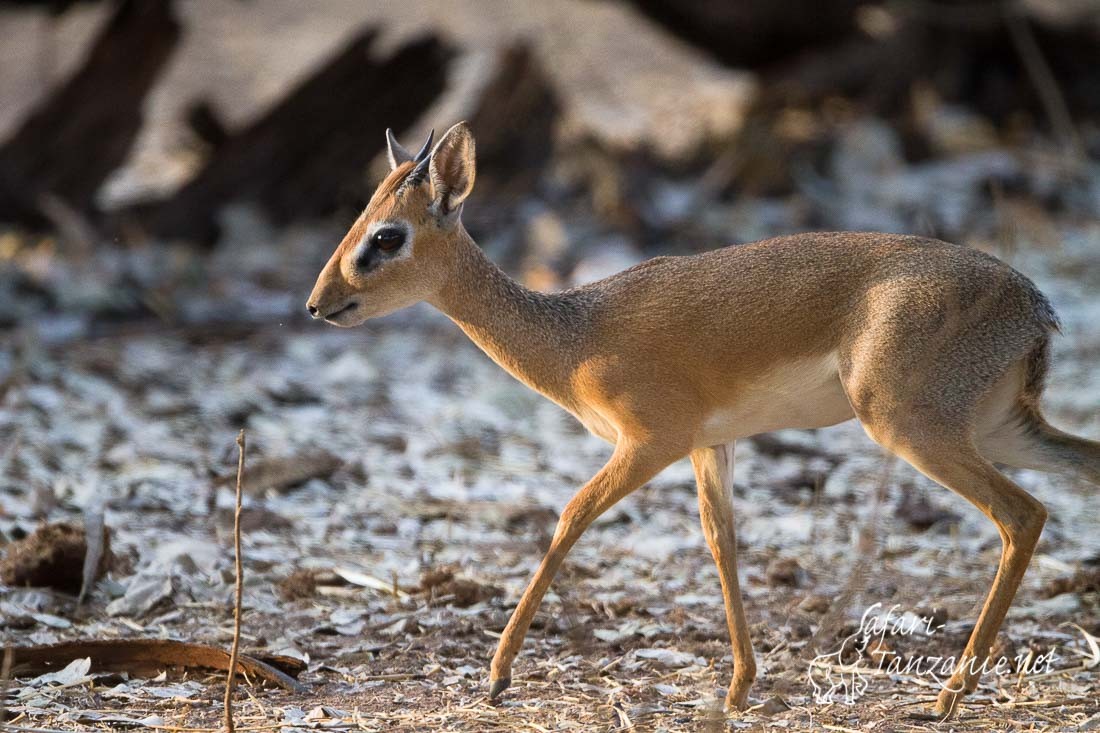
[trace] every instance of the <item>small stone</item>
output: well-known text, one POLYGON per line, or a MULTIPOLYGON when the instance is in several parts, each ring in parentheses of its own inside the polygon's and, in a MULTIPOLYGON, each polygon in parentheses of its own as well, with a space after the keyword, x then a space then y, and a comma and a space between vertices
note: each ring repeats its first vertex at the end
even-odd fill
POLYGON ((164 576, 139 576, 133 578, 124 596, 113 601, 107 606, 106 611, 109 616, 141 617, 150 611, 162 601, 170 597, 173 592, 173 588, 171 578, 164 576))
POLYGON ((779 696, 772 696, 762 704, 756 711, 762 715, 771 716, 785 711, 790 710, 790 706, 779 696))
POLYGON ((767 565, 766 576, 770 586, 800 587, 806 581, 806 573, 794 558, 777 558, 767 565))
POLYGON ((831 605, 830 599, 824 595, 812 594, 807 596, 799 603, 798 608, 807 613, 819 614, 826 613, 829 609, 831 605))
POLYGON ((300 599, 311 598, 316 594, 317 586, 316 575, 314 571, 309 569, 299 568, 277 583, 277 592, 282 599, 289 601, 300 599))

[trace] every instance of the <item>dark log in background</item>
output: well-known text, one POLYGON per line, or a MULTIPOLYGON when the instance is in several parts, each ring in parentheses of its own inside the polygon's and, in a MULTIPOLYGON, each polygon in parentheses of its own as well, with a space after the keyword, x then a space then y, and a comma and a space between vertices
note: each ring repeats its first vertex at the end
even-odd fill
POLYGON ((330 215, 339 209, 362 207, 368 187, 365 177, 368 164, 383 148, 387 126, 399 131, 414 123, 445 89, 447 65, 453 53, 434 35, 407 43, 388 58, 379 61, 371 56, 371 47, 379 32, 370 28, 354 39, 335 57, 297 87, 257 122, 237 132, 225 132, 208 105, 197 107, 190 121, 201 128, 200 136, 216 144, 206 165, 180 190, 166 199, 140 204, 120 215, 154 236, 192 240, 211 246, 218 237, 217 213, 228 201, 254 202, 276 225, 330 215))
POLYGON ((478 186, 479 196, 493 204, 474 208, 466 214, 467 225, 474 234, 500 228, 503 218, 524 198, 537 189, 554 152, 554 139, 562 108, 559 96, 532 49, 526 43, 517 43, 499 51, 494 74, 481 92, 468 120, 472 128, 477 131, 478 186))
POLYGON ((479 131, 477 150, 479 166, 479 185, 486 184, 495 194, 507 190, 509 195, 517 198, 530 190, 549 161, 553 150, 553 137, 561 106, 558 96, 530 47, 521 42, 502 50, 498 56, 495 74, 481 94, 476 108, 470 115, 469 122, 472 128, 479 131))
MULTIPOLYGON (((912 84, 920 79, 930 84, 946 102, 963 104, 1000 126, 1006 124, 1015 113, 1024 113, 1041 122, 1045 113, 1036 86, 1006 25, 997 16, 975 23, 952 22, 924 15, 905 18, 900 28, 887 38, 877 39, 859 35, 768 71, 766 88, 777 103, 812 103, 829 96, 845 96, 860 102, 871 112, 887 115, 903 114, 911 101, 912 84)), ((1020 17, 1036 43, 1075 119, 1100 119, 1100 31, 1095 27, 1054 28, 1020 17)))
MULTIPOLYGON (((325 217, 362 206, 371 188, 366 169, 382 148, 385 126, 400 132, 416 122, 446 92, 451 61, 465 49, 450 48, 435 34, 411 42, 384 59, 370 57, 380 30, 368 27, 251 125, 228 130, 210 101, 196 98, 185 121, 206 147, 203 167, 175 193, 102 216, 95 198, 107 177, 125 163, 143 123, 142 107, 182 35, 169 0, 117 0, 115 14, 96 38, 79 70, 47 97, 0 147, 0 220, 39 230, 55 229, 70 210, 104 231, 212 243, 218 238, 218 212, 227 202, 253 202, 276 225, 325 217)), ((1008 23, 1011 17, 1032 36, 1074 121, 1100 120, 1100 25, 1094 22, 1055 22, 1002 0, 964 5, 910 1, 887 6, 846 1, 823 4, 801 0, 731 3, 714 0, 632 0, 635 6, 664 28, 728 65, 753 69, 761 80, 761 96, 745 129, 770 128, 784 108, 821 106, 840 96, 865 113, 884 117, 904 133, 907 157, 919 160, 930 147, 912 123, 914 85, 920 81, 934 89, 944 101, 961 103, 1004 131, 1023 120, 1023 129, 1047 127, 1065 139, 1008 23), (877 32, 867 20, 869 13, 879 19, 877 32)), ((532 49, 515 40, 504 44, 493 74, 479 96, 469 104, 471 122, 478 131, 480 193, 506 219, 511 203, 535 191, 545 179, 566 90, 557 90, 532 49)), ((744 148, 749 133, 716 144, 744 148)), ((781 183, 755 187, 766 194, 784 190, 781 183)), ((65 2, 45 2, 49 10, 62 13, 65 2)), ((700 160, 677 162, 684 171, 700 160)))
POLYGON ((1074 119, 1100 119, 1100 24, 1095 21, 1096 8, 1081 7, 1074 18, 1057 24, 1011 0, 960 3, 913 0, 889 4, 889 16, 880 14, 878 22, 897 26, 870 34, 859 15, 886 7, 847 0, 825 3, 802 0, 733 3, 720 0, 632 0, 634 5, 671 32, 729 66, 756 69, 764 78, 765 96, 778 104, 816 102, 829 95, 852 97, 873 114, 898 115, 906 113, 914 81, 927 81, 947 102, 962 103, 1000 126, 1010 123, 1014 115, 1022 111, 1041 124, 1048 122, 1042 100, 1009 23, 1020 23, 1031 35, 1074 119))
POLYGON ((54 215, 50 211, 51 199, 92 220, 99 216, 95 196, 106 177, 124 162, 144 122, 143 103, 180 39, 181 28, 173 12, 170 0, 124 0, 93 44, 83 65, 70 79, 47 97, 25 120, 0 149, 0 219, 35 228, 50 227, 54 215))
POLYGON ((728 0, 632 0, 633 5, 672 33, 695 45, 705 49, 721 62, 734 67, 761 68, 842 40, 856 32, 856 9, 865 3, 855 0, 757 0, 732 2, 728 0))

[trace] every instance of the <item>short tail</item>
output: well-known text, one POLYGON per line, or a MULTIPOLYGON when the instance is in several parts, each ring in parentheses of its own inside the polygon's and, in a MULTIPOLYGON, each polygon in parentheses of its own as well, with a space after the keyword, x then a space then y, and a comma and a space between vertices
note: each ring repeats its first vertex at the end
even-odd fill
MULTIPOLYGON (((1040 401, 1050 363, 1050 339, 1045 337, 1026 359, 1025 382, 1017 405, 1018 433, 1016 444, 1018 448, 1007 462, 1011 465, 1080 478, 1100 486, 1100 442, 1078 437, 1055 428, 1046 421, 1040 410, 1040 401)), ((1050 329, 1055 330, 1058 326, 1051 309, 1050 329)))

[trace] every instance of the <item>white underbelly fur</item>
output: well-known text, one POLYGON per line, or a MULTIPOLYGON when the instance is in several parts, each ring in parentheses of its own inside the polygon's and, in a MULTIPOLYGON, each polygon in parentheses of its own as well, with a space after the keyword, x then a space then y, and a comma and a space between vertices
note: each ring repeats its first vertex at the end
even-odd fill
POLYGON ((739 393, 735 402, 714 411, 705 418, 695 442, 697 447, 724 444, 739 438, 783 428, 813 428, 829 426, 855 417, 839 379, 837 353, 831 353, 795 360, 777 367, 762 375, 739 393))
MULTIPOLYGON (((854 414, 839 380, 837 353, 832 353, 796 360, 770 370, 740 392, 735 402, 715 410, 704 418, 694 442, 696 448, 723 444, 748 436, 779 429, 825 427, 853 418, 854 414)), ((617 442, 620 430, 610 418, 593 409, 581 406, 570 410, 589 432, 613 444, 617 442)))

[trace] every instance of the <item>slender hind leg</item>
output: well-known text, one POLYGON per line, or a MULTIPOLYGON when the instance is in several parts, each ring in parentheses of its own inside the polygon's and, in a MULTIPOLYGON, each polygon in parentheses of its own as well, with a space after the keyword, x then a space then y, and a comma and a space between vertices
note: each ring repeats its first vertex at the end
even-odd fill
POLYGON ((945 718, 953 712, 963 694, 976 686, 981 669, 1029 563, 1048 514, 1040 503, 998 471, 981 453, 990 423, 988 407, 1038 399, 1045 372, 1050 332, 1056 325, 1048 303, 1033 287, 1007 271, 974 275, 975 279, 950 283, 915 276, 912 283, 874 292, 865 303, 866 317, 840 356, 841 377, 850 402, 868 434, 933 480, 966 498, 996 524, 1003 544, 995 578, 961 660, 937 700, 936 711, 945 718))
POLYGON ((1028 566, 1047 516, 1042 504, 998 471, 965 439, 916 446, 911 443, 891 446, 894 451, 925 475, 969 500, 996 524, 1002 540, 1002 550, 995 578, 963 655, 936 703, 936 713, 945 718, 953 714, 962 696, 974 690, 995 638, 1028 566))
POLYGON ((719 572, 732 648, 733 662, 733 675, 727 698, 727 707, 740 710, 746 708, 748 692, 756 676, 756 667, 747 623, 742 603, 737 571, 735 525, 732 507, 732 474, 734 462, 734 444, 697 449, 690 454, 697 482, 700 516, 704 534, 719 572))

